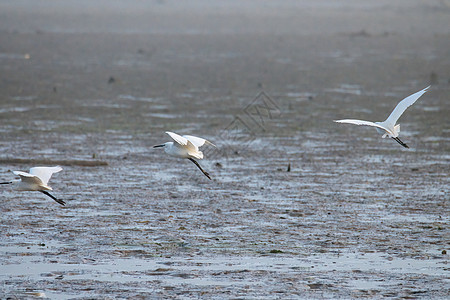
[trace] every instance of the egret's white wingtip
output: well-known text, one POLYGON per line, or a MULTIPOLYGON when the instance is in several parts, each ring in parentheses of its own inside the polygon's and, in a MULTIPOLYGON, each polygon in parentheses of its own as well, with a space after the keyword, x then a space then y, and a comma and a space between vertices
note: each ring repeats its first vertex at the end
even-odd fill
POLYGON ((429 86, 428 86, 425 88, 417 92, 418 93, 422 92, 423 93, 427 92, 431 86, 430 84, 429 86))

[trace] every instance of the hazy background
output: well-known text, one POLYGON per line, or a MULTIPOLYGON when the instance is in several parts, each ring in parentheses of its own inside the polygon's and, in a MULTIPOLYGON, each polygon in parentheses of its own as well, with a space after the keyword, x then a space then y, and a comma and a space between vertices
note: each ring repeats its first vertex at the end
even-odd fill
POLYGON ((49 298, 235 298, 412 298, 446 298, 449 292, 448 269, 449 211, 448 207, 449 165, 450 9, 448 1, 72 1, 0 1, 0 181, 13 179, 12 170, 26 170, 37 164, 62 164, 64 171, 51 178, 54 194, 68 202, 64 208, 39 193, 19 193, 2 186, 0 216, 0 296, 32 299, 42 292, 49 298), (333 123, 334 119, 351 118, 384 121, 399 100, 431 84, 430 90, 400 118, 402 140, 412 148, 406 150, 390 139, 381 139, 374 129, 333 123), (171 158, 150 146, 169 141, 166 130, 205 137, 217 145, 219 150, 207 149, 201 163, 214 179, 210 181, 190 162, 171 158), (96 167, 86 167, 85 161, 93 162, 96 167))

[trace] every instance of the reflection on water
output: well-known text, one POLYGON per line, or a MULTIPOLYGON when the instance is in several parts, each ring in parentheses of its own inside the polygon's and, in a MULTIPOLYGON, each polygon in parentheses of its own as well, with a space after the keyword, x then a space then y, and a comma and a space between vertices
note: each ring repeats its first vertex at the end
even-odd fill
POLYGON ((0 186, 1 203, 0 272, 0 294, 13 298, 47 297, 52 298, 249 298, 253 299, 302 298, 416 297, 445 298, 448 253, 448 137, 446 103, 448 96, 448 15, 421 1, 261 1, 191 1, 180 4, 170 1, 24 1, 0 2, 0 39, 7 41, 0 55, 0 123, 1 181, 14 177, 8 170, 28 170, 27 161, 101 160, 109 163, 93 166, 67 165, 52 181, 53 193, 68 203, 62 208, 40 193, 18 192, 0 186), (364 114, 383 120, 400 98, 426 86, 431 73, 438 79, 427 94, 401 118, 402 135, 411 148, 406 149, 368 129, 336 125, 332 120, 364 114), (201 164, 214 178, 209 182, 191 162, 171 158, 151 146, 168 140, 167 131, 204 136, 218 146, 217 152, 207 148, 201 164), (263 90, 276 105, 253 101, 263 90))

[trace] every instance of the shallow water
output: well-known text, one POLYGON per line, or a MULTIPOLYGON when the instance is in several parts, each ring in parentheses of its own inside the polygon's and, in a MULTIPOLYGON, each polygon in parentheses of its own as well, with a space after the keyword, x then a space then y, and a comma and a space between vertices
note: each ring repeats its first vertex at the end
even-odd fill
POLYGON ((0 50, 0 121, 1 181, 15 177, 9 170, 26 170, 32 166, 16 160, 67 161, 68 165, 51 179, 54 194, 68 202, 64 208, 39 193, 17 192, 1 186, 0 289, 1 297, 66 299, 79 298, 254 299, 335 298, 446 298, 450 290, 448 259, 449 221, 448 196, 449 176, 448 99, 450 72, 448 18, 445 2, 424 4, 420 1, 379 2, 355 1, 285 2, 275 11, 272 3, 237 2, 209 4, 198 1, 182 7, 166 2, 123 4, 119 1, 100 9, 89 2, 84 6, 70 0, 53 5, 49 16, 47 2, 27 1, 0 3, 0 40, 6 41, 0 50), (402 139, 412 148, 404 149, 390 139, 382 139, 373 129, 333 123, 335 119, 351 117, 378 121, 384 119, 400 99, 427 86, 432 81, 432 88, 401 117, 402 139), (166 130, 206 137, 219 147, 204 149, 206 158, 199 163, 214 177, 210 182, 191 162, 173 159, 151 146, 168 141, 166 130), (88 167, 75 161, 107 161, 107 166, 88 167))

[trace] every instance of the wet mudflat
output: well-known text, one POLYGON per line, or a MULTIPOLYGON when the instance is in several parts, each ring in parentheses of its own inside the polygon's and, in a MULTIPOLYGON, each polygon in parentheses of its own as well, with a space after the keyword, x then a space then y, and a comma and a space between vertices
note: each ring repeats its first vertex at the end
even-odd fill
POLYGON ((444 1, 424 3, 420 1, 352 1, 286 2, 277 6, 269 2, 193 2, 181 6, 168 2, 92 2, 67 1, 50 5, 44 1, 0 2, 0 119, 1 181, 13 178, 9 170, 28 170, 27 159, 63 163, 64 171, 51 178, 54 194, 67 202, 64 208, 39 193, 17 192, 1 187, 0 288, 1 298, 135 298, 282 299, 305 298, 446 298, 449 292, 449 210, 448 205, 450 56, 449 8, 444 1), (412 148, 406 150, 390 139, 382 139, 373 129, 332 123, 334 119, 351 117, 377 121, 384 120, 399 100, 431 84, 431 89, 400 118, 402 140, 412 148), (200 162, 213 178, 210 182, 191 162, 171 158, 150 146, 170 140, 164 131, 203 136, 217 145, 219 150, 205 149, 206 159, 200 162), (90 166, 76 161, 107 162, 90 166))

